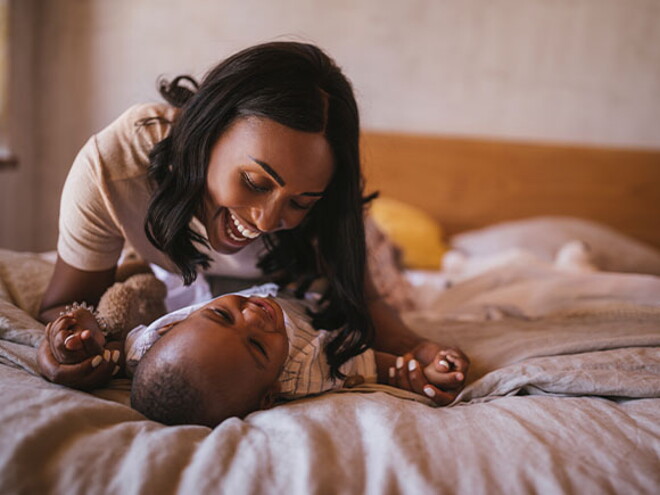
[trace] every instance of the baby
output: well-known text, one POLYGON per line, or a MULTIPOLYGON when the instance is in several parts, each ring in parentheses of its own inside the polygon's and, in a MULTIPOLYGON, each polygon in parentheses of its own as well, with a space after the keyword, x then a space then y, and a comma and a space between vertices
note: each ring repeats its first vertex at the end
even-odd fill
MULTIPOLYGON (((333 332, 313 329, 308 311, 313 311, 317 303, 317 294, 309 294, 303 301, 281 291, 272 283, 171 312, 147 326, 139 325, 127 335, 125 341, 106 340, 90 311, 84 308, 75 309, 47 325, 43 347, 50 347, 58 363, 72 363, 57 368, 59 373, 75 376, 76 380, 65 380, 69 385, 86 390, 98 386, 100 377, 121 376, 122 368, 134 375, 130 404, 149 418, 168 424, 193 423, 214 426, 231 416, 242 417, 253 411, 268 407, 278 400, 292 399, 367 382, 385 383, 405 390, 423 392, 440 406, 451 402, 462 385, 468 364, 459 350, 446 349, 423 359, 429 364, 422 369, 412 355, 396 356, 369 349, 344 363, 340 369, 346 379, 332 379, 324 350, 325 344, 333 338, 333 332), (441 383, 442 389, 425 383, 424 377, 433 384, 441 383)), ((42 358, 39 363, 42 368, 50 362, 42 358)))
MULTIPOLYGON (((315 306, 314 294, 303 301, 279 292, 276 285, 268 284, 239 293, 222 296, 202 305, 196 305, 168 314, 149 325, 137 327, 126 338, 127 365, 130 370, 137 364, 132 385, 131 405, 151 419, 168 424, 196 423, 212 427, 232 416, 243 417, 251 412, 269 407, 281 399, 293 399, 365 382, 385 383, 412 390, 407 380, 397 378, 397 374, 406 375, 420 365, 413 359, 403 370, 403 358, 370 349, 344 363, 340 369, 346 379, 334 379, 329 376, 329 367, 323 350, 326 342, 333 337, 330 331, 316 330, 310 325, 307 311, 315 306)), ((444 372, 456 374, 456 384, 462 383, 460 354, 452 350, 440 351, 436 358, 444 372)), ((430 381, 436 381, 440 372, 433 362, 422 370, 430 381)))

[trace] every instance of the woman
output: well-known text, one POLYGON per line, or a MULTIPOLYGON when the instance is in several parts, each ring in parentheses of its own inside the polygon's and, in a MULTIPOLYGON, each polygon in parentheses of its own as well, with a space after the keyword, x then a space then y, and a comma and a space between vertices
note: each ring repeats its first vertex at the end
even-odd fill
MULTIPOLYGON (((85 145, 73 164, 63 191, 56 268, 40 308, 42 321, 53 321, 69 303, 84 301, 93 305, 113 282, 117 263, 124 244, 130 244, 144 260, 180 274, 186 284, 193 282, 201 269, 204 273, 255 276, 261 272, 279 283, 294 283, 302 293, 315 278, 327 279, 326 306, 313 318, 316 328, 336 329, 336 336, 326 350, 333 374, 338 374, 340 365, 372 344, 378 349, 417 358, 427 365, 442 347, 414 336, 383 301, 365 275, 365 252, 362 187, 359 154, 359 116, 351 85, 331 59, 312 44, 276 42, 251 47, 222 62, 207 75, 200 86, 185 76, 161 86, 161 93, 170 105, 136 105, 85 145)), ((47 349, 40 353, 48 379, 73 386, 93 372, 99 383, 109 378, 113 366, 91 368, 87 363, 60 364, 47 349)), ((433 387, 436 396, 454 394, 462 386, 467 365, 467 358, 438 385, 449 392, 433 387)), ((408 374, 407 366, 399 366, 399 377, 421 393, 427 382, 417 368, 408 374)))

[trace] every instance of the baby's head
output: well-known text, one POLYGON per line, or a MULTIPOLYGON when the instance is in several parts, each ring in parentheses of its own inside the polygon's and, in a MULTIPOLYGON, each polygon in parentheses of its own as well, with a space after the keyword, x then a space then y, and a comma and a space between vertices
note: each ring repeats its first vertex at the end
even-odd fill
POLYGON ((282 309, 272 298, 227 295, 211 301, 182 320, 160 330, 164 334, 139 361, 132 384, 131 405, 151 419, 168 424, 200 424, 213 427, 231 416, 243 417, 250 412, 270 406, 279 389, 278 379, 288 355, 288 340, 282 309))

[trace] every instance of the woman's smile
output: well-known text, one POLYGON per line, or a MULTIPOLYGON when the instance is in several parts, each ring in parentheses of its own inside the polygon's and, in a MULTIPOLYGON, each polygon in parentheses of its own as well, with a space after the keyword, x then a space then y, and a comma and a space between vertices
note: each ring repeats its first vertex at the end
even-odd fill
POLYGON ((207 171, 207 181, 203 208, 207 214, 204 222, 212 249, 225 254, 232 254, 240 250, 264 234, 297 227, 316 203, 323 197, 334 172, 334 159, 328 142, 323 134, 297 131, 265 118, 248 117, 237 119, 220 137, 213 147, 207 171))
POLYGON ((241 221, 233 212, 227 208, 224 208, 224 230, 227 237, 232 241, 244 247, 262 234, 258 230, 254 230, 246 226, 246 222, 241 221))

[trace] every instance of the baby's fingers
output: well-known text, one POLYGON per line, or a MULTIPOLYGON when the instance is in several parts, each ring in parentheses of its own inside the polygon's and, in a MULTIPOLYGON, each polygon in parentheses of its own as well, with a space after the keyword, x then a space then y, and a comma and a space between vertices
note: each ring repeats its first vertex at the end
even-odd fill
POLYGON ((71 364, 80 362, 90 355, 85 353, 82 341, 80 337, 80 332, 68 330, 63 330, 51 335, 50 342, 52 353, 59 363, 64 364, 71 364))
POLYGON ((469 360, 465 355, 458 351, 450 351, 446 356, 446 360, 452 365, 451 368, 456 371, 467 372, 469 365, 469 360))

